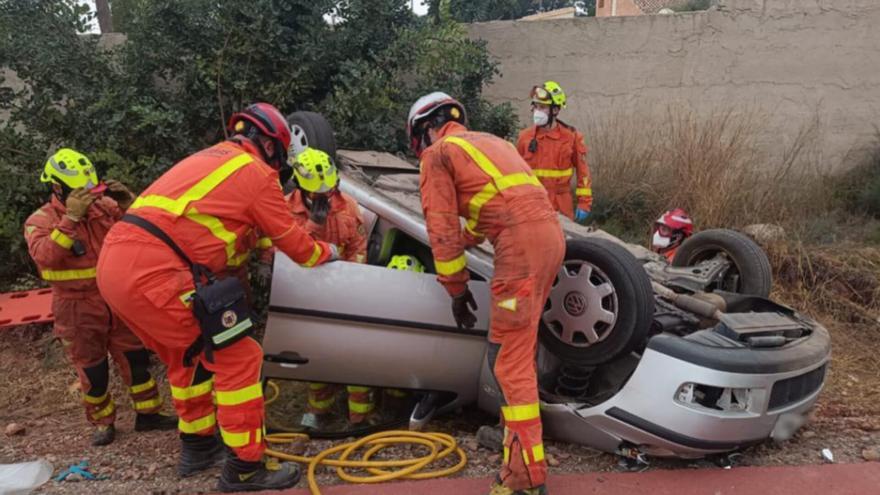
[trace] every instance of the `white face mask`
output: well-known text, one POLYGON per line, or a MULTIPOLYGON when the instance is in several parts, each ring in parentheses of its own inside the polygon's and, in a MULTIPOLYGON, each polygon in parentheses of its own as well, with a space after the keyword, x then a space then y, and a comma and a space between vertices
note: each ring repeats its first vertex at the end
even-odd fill
POLYGON ((671 238, 662 236, 658 230, 653 234, 652 244, 655 249, 664 249, 670 246, 671 242, 671 238))
POLYGON ((535 125, 539 126, 543 126, 547 124, 549 120, 549 115, 545 112, 540 111, 536 109, 533 113, 533 121, 535 125))

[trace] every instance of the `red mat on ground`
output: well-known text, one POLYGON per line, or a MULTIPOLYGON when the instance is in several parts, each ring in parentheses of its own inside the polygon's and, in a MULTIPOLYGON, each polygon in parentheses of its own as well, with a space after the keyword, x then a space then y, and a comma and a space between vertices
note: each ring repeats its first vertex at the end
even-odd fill
MULTIPOLYGON (((867 495, 880 493, 880 463, 778 467, 744 467, 727 470, 717 469, 651 471, 643 473, 595 473, 583 475, 571 475, 551 476, 547 485, 551 495, 811 495, 867 495)), ((341 485, 322 488, 322 495, 485 495, 491 480, 487 479, 450 479, 416 482, 401 482, 376 485, 341 485)), ((308 495, 308 489, 298 489, 271 493, 291 495, 308 495)))
POLYGON ((28 291, 7 293, 0 294, 0 329, 11 328, 19 325, 37 323, 53 322, 52 305, 52 289, 46 288, 28 291))

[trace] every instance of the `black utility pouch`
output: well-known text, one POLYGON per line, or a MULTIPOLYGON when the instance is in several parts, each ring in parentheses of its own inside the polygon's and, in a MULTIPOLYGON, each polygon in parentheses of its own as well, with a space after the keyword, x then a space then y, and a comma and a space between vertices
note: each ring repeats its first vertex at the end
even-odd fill
POLYGON ((151 222, 135 215, 126 214, 121 221, 139 226, 167 244, 191 269, 195 286, 195 290, 192 299, 192 310, 200 326, 201 334, 187 349, 184 356, 184 366, 192 366, 192 359, 204 350, 207 361, 213 363, 213 351, 228 347, 253 333, 252 313, 248 304, 246 292, 238 278, 233 277, 217 280, 214 274, 205 266, 193 263, 189 258, 165 232, 151 222))
POLYGON ((195 317, 199 321, 205 346, 205 354, 209 362, 213 362, 213 355, 212 351, 228 347, 253 333, 253 323, 250 308, 247 302, 246 293, 240 281, 235 277, 230 277, 222 280, 214 281, 197 288, 193 296, 192 306, 195 317))

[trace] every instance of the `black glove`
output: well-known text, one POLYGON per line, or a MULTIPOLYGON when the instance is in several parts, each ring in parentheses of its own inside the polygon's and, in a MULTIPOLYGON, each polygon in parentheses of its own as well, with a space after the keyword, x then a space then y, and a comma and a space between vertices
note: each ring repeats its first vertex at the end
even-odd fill
POLYGON ((472 329, 475 325, 477 320, 476 315, 472 312, 478 309, 476 302, 470 290, 466 289, 463 293, 452 298, 452 311, 457 325, 459 329, 472 329))
POLYGON ((330 212, 330 205, 329 196, 325 195, 320 195, 313 199, 309 212, 309 217, 311 221, 318 225, 324 225, 330 212))

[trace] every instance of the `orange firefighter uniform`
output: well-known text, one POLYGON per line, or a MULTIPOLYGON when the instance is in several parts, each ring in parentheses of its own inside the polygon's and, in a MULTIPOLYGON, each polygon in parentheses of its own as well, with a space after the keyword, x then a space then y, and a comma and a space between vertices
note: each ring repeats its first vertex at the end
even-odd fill
POLYGON ((420 186, 423 207, 439 280, 453 297, 464 293, 469 278, 464 249, 487 238, 493 244, 495 255, 495 270, 491 285, 492 300, 490 330, 490 365, 504 395, 502 415, 505 426, 504 455, 501 479, 504 485, 515 490, 538 486, 544 483, 546 475, 538 395, 535 358, 539 320, 547 297, 564 256, 564 240, 557 216, 540 182, 510 144, 492 135, 469 131, 458 122, 448 122, 438 131, 441 138, 422 153, 420 186), (460 226, 459 215, 467 219, 463 232, 460 226))
POLYGON ((572 127, 557 121, 557 125, 551 129, 535 126, 524 129, 520 132, 517 142, 517 150, 529 165, 547 190, 551 202, 556 210, 574 220, 574 203, 571 193, 571 177, 576 176, 576 187, 577 207, 586 211, 591 211, 592 199, 591 175, 586 160, 587 148, 582 134, 572 127))
POLYGON ((116 407, 109 391, 109 369, 107 355, 112 357, 129 392, 136 412, 142 414, 153 414, 159 411, 162 403, 155 381, 148 371, 149 357, 142 343, 110 309, 99 292, 96 282, 96 264, 107 233, 123 214, 113 198, 103 197, 96 199, 88 209, 84 218, 77 222, 67 216, 65 205, 54 195, 51 200, 30 216, 25 223, 25 236, 31 256, 38 267, 41 277, 52 286, 53 296, 54 334, 62 341, 66 354, 78 373, 87 420, 96 425, 112 425, 115 419, 116 407), (77 256, 73 252, 80 249, 84 252, 77 256))
MULTIPOLYGON (((264 450, 264 406, 260 375, 263 348, 250 336, 214 352, 214 363, 209 362, 200 354, 194 367, 183 364, 185 351, 200 335, 200 327, 191 310, 189 297, 194 291, 193 277, 185 263, 163 242, 139 227, 128 223, 118 223, 108 235, 98 263, 98 284, 107 301, 166 365, 181 433, 210 436, 218 423, 223 442, 243 461, 259 461, 264 450)), ((229 271, 247 261, 255 229, 269 237, 277 248, 302 265, 312 266, 325 262, 331 255, 331 248, 325 243, 315 241, 293 221, 282 193, 278 173, 260 159, 260 151, 248 141, 228 141, 203 150, 179 162, 145 190, 128 211, 152 222, 176 242, 193 262, 204 265, 215 273, 229 271)))
MULTIPOLYGON (((331 243, 337 246, 341 260, 359 263, 364 263, 366 259, 366 249, 367 239, 359 206, 354 199, 338 190, 330 193, 330 209, 325 223, 319 226, 309 218, 309 210, 303 199, 303 191, 297 188, 289 197, 290 208, 298 224, 315 238, 331 243)), ((352 423, 360 423, 375 407, 369 387, 347 385, 349 418, 352 423)), ((338 387, 332 384, 313 382, 308 386, 308 396, 309 412, 318 415, 331 413, 338 387)))

